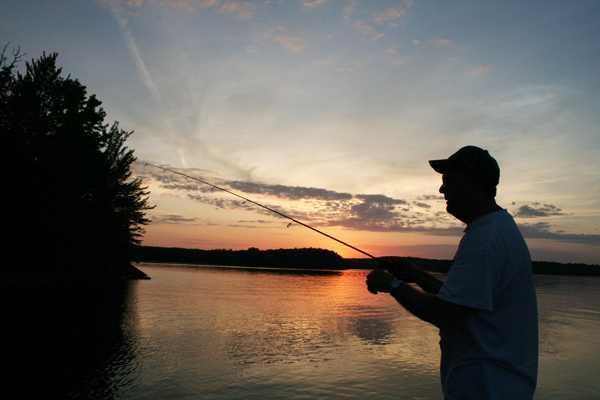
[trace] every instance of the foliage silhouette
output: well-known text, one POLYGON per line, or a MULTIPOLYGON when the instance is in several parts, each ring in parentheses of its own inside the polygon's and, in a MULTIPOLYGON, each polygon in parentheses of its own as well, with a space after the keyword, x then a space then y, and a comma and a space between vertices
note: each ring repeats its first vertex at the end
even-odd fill
POLYGON ((8 208, 6 228, 10 236, 5 242, 9 250, 7 254, 10 262, 2 264, 4 277, 41 277, 67 279, 108 279, 136 271, 129 263, 133 247, 140 243, 143 226, 149 223, 144 211, 154 208, 148 204, 148 193, 139 180, 131 178, 130 166, 136 159, 124 143, 132 133, 120 130, 117 121, 110 127, 104 124, 105 113, 95 95, 87 96, 86 88, 76 79, 61 77, 62 69, 56 66, 57 54, 43 55, 37 60, 26 62, 24 75, 16 70, 21 57, 20 50, 13 51, 13 59, 9 63, 6 45, 0 55, 0 132, 2 132, 5 151, 6 181, 8 208), (28 248, 26 253, 17 252, 21 248, 28 248))
POLYGON ((260 250, 253 247, 246 250, 210 250, 142 246, 136 247, 134 259, 139 262, 174 263, 257 267, 280 268, 315 269, 327 269, 332 270, 349 268, 344 259, 335 252, 323 249, 307 248, 260 250))

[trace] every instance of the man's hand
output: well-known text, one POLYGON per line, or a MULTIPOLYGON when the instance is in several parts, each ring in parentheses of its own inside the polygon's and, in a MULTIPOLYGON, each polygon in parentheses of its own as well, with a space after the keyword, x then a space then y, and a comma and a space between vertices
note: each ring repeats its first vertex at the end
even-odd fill
POLYGON ((376 294, 379 292, 389 293, 391 290, 391 283, 396 279, 391 275, 382 269, 378 269, 371 272, 367 277, 366 283, 368 289, 370 293, 376 294))
POLYGON ((444 283, 442 281, 416 266, 406 258, 396 257, 389 259, 390 268, 388 266, 388 271, 396 278, 406 283, 415 283, 424 290, 429 293, 437 294, 444 283))
POLYGON ((398 257, 390 258, 391 263, 393 263, 394 267, 387 269, 395 278, 403 281, 407 283, 414 283, 415 281, 414 273, 409 271, 416 269, 417 267, 412 263, 406 259, 398 257))
MULTIPOLYGON (((468 307, 456 304, 439 298, 436 294, 419 290, 411 285, 401 285, 398 290, 394 291, 393 296, 403 307, 416 316, 423 320, 431 323, 441 329, 445 329, 451 326, 467 313, 473 310, 468 307)), ((395 279, 392 275, 381 269, 377 269, 368 274, 366 282, 368 290, 375 295, 379 292, 389 293, 392 289, 391 284, 395 279)), ((435 285, 433 281, 429 281, 428 285, 435 285)), ((419 279, 418 275, 414 276, 419 279)))

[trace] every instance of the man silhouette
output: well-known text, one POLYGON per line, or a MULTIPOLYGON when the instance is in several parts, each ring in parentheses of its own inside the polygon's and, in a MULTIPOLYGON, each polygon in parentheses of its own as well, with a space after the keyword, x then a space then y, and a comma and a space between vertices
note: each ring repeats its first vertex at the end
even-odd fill
POLYGON ((445 282, 408 271, 415 267, 407 260, 397 259, 398 268, 391 271, 392 275, 382 270, 372 271, 367 278, 368 290, 374 293, 381 292, 390 293, 399 303, 416 316, 440 328, 441 365, 440 369, 443 392, 446 400, 493 399, 531 399, 536 388, 538 359, 538 334, 537 305, 530 256, 527 246, 512 217, 496 203, 495 197, 500 171, 496 161, 486 150, 473 146, 465 146, 447 159, 430 161, 431 168, 442 174, 442 185, 439 190, 445 197, 448 212, 467 225, 445 282), (406 283, 415 282, 422 290, 406 283))

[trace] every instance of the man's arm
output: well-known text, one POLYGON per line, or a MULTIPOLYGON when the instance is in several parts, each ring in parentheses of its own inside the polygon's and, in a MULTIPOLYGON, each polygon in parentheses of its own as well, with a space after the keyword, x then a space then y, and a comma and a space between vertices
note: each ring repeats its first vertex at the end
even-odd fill
POLYGON ((392 290, 391 282, 395 280, 393 276, 382 270, 375 270, 370 273, 367 278, 367 285, 370 292, 376 294, 380 292, 390 293, 400 304, 410 312, 419 318, 436 326, 441 329, 449 328, 460 318, 471 310, 470 308, 452 303, 438 298, 435 294, 423 292, 405 283, 401 284, 398 288, 392 290))

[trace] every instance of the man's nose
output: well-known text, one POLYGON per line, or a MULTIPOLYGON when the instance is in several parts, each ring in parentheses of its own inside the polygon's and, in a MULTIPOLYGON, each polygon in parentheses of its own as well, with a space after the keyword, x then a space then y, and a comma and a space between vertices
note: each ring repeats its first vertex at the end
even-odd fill
POLYGON ((444 194, 444 185, 441 185, 439 189, 439 192, 443 194, 444 194))

